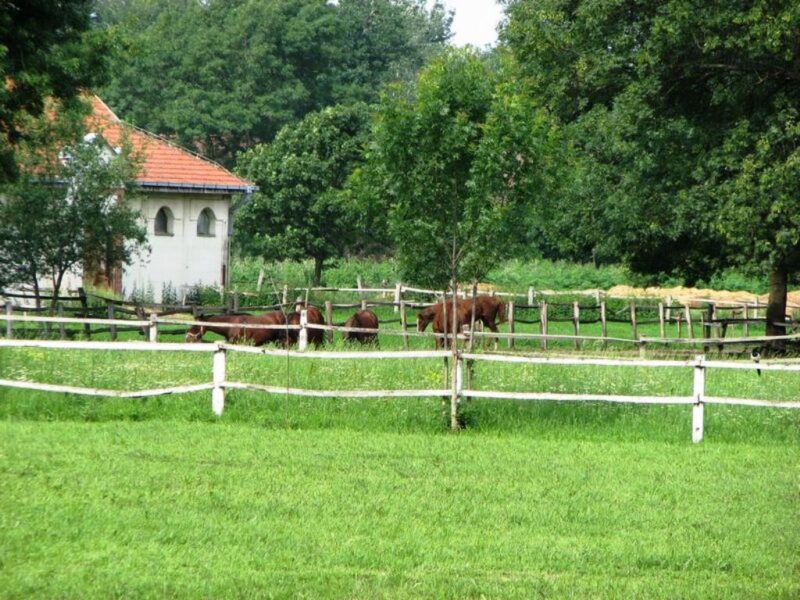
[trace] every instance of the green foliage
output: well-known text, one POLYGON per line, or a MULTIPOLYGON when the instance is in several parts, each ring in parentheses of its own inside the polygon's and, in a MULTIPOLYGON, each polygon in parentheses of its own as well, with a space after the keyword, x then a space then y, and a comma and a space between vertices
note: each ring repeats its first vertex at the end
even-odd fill
MULTIPOLYGON (((796 93, 800 47, 795 43, 800 14, 797 2, 756 2, 745 5, 721 1, 698 4, 684 0, 655 3, 546 0, 538 3, 511 0, 505 36, 535 93, 564 121, 584 156, 585 179, 592 187, 577 186, 571 198, 585 205, 603 203, 596 211, 597 239, 614 239, 610 252, 623 257, 633 271, 678 274, 693 282, 733 265, 748 264, 783 276, 782 292, 785 306, 785 275, 800 268, 800 206, 795 197, 800 177, 797 118, 800 102, 796 93)), ((782 319, 779 306, 771 318, 782 319)))
POLYGON ((121 198, 130 199, 134 193, 131 184, 140 166, 130 147, 124 142, 121 148, 110 148, 100 136, 75 141, 74 130, 68 127, 71 137, 65 140, 59 136, 62 118, 74 125, 74 115, 68 114, 28 121, 30 140, 18 150, 23 159, 24 173, 17 182, 4 188, 5 199, 0 205, 0 280, 7 282, 26 282, 38 291, 39 281, 46 278, 52 283, 53 298, 57 298, 64 276, 71 270, 110 269, 120 263, 129 263, 134 255, 145 246, 146 235, 139 213, 131 209, 121 198))
POLYGON ((513 86, 505 86, 490 73, 487 64, 471 51, 451 51, 428 64, 413 86, 398 85, 388 89, 380 104, 370 165, 385 177, 390 211, 390 230, 397 248, 397 260, 404 278, 429 286, 442 287, 457 278, 480 279, 499 256, 513 254, 522 245, 528 209, 546 189, 554 135, 546 116, 513 86))
POLYGON ((239 243, 245 252, 272 260, 313 258, 315 265, 313 281, 319 284, 325 260, 341 256, 359 235, 360 216, 342 191, 353 169, 362 160, 370 112, 365 105, 333 107, 308 115, 298 124, 285 127, 270 145, 260 145, 240 156, 239 171, 259 186, 259 191, 238 214, 236 227, 239 243))
POLYGON ((237 151, 271 141, 282 127, 298 120, 307 113, 340 103, 347 104, 373 100, 381 84, 414 71, 448 39, 450 18, 437 2, 430 10, 422 0, 343 0, 335 4, 319 0, 184 0, 156 3, 146 0, 106 0, 97 7, 101 22, 110 27, 125 49, 114 58, 111 81, 101 92, 106 101, 128 120, 151 131, 177 137, 180 142, 230 166, 237 151))
POLYGON ((25 120, 31 116, 38 117, 43 113, 46 99, 50 98, 74 107, 79 91, 94 86, 105 78, 111 39, 103 33, 90 28, 93 0, 65 0, 55 3, 48 0, 28 0, 24 2, 3 2, 0 6, 0 184, 16 179, 18 174, 15 146, 26 137, 25 120))

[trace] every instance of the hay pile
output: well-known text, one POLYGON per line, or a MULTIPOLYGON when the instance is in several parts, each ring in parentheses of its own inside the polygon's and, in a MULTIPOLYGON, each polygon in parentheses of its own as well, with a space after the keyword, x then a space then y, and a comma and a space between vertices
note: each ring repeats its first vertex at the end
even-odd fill
MULTIPOLYGON (((743 302, 754 303, 757 299, 759 304, 766 305, 768 298, 767 294, 759 295, 744 291, 736 291, 703 289, 682 287, 662 288, 657 287, 637 288, 622 285, 618 285, 607 290, 607 294, 611 296, 665 298, 670 297, 679 302, 691 302, 697 300, 715 300, 721 302, 743 302)), ((789 292, 787 301, 790 306, 800 306, 800 290, 794 290, 789 292)))

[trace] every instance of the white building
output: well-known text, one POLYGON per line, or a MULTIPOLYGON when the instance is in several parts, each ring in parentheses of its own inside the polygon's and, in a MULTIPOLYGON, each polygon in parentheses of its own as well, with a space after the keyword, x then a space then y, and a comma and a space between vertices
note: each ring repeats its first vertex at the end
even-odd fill
POLYGON ((232 230, 232 208, 255 189, 253 184, 234 175, 221 166, 177 146, 157 136, 123 123, 96 95, 92 100, 93 110, 90 126, 113 147, 118 146, 124 131, 136 152, 143 156, 143 167, 136 181, 140 192, 131 206, 140 211, 146 223, 151 252, 135 263, 116 270, 112 281, 104 282, 115 292, 127 297, 136 294, 152 295, 154 302, 161 302, 163 290, 170 289, 180 298, 187 290, 197 285, 208 286, 228 285, 229 277, 230 237, 232 230))

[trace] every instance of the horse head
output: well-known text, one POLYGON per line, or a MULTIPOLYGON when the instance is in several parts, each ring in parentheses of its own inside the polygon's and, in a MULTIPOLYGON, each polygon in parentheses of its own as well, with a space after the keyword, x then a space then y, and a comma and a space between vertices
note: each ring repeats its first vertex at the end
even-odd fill
MULTIPOLYGON (((200 342, 205 332, 205 325, 192 325, 187 332, 185 340, 188 343, 193 343, 200 342)), ((207 318, 201 315, 194 319, 200 321, 205 321, 207 318)))
POLYGON ((427 327, 434 319, 436 315, 436 308, 437 304, 426 308, 419 312, 417 316, 417 331, 421 332, 425 331, 427 327))

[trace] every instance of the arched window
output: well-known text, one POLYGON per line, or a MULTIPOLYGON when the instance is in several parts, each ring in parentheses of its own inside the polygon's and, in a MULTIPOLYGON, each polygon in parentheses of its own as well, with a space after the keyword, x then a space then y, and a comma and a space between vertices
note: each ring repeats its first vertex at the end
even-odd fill
POLYGON ((161 207, 156 214, 154 226, 154 233, 157 235, 173 235, 173 216, 171 210, 167 207, 161 207))
POLYGON ((198 218, 197 227, 197 236, 206 236, 213 237, 215 234, 215 227, 216 219, 213 211, 209 208, 205 208, 201 212, 198 218))

